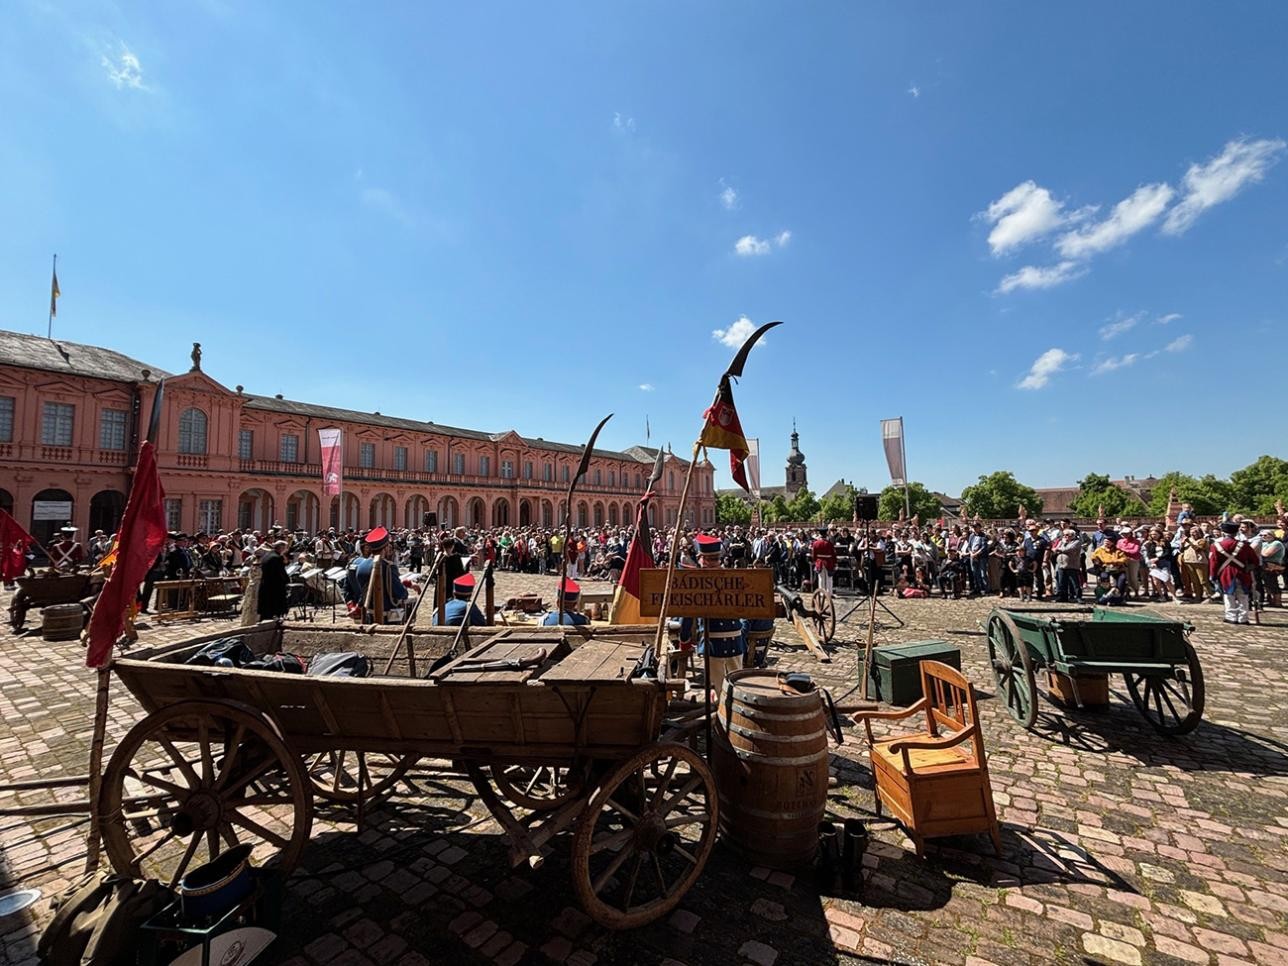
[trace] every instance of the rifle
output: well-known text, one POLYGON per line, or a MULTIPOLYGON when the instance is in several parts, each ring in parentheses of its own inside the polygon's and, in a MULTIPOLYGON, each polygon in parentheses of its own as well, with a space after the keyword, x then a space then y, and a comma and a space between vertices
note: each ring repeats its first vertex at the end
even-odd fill
POLYGON ((439 669, 455 659, 457 652, 469 626, 470 611, 474 609, 479 594, 486 585, 491 583, 493 579, 493 564, 489 561, 485 566, 481 580, 476 585, 472 594, 465 614, 458 628, 451 647, 448 652, 434 661, 425 677, 431 676, 439 669))

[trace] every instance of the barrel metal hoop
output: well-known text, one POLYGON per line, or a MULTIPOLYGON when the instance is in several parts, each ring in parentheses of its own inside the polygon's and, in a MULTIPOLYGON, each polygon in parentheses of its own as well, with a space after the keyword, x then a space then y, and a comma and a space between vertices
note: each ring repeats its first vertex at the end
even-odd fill
POLYGON ((827 732, 825 728, 813 732, 797 735, 781 735, 755 730, 731 723, 726 726, 729 731, 750 739, 774 742, 797 743, 817 740, 821 738, 826 739, 827 732))
POLYGON ((765 712, 754 708, 740 708, 736 701, 732 710, 742 713, 746 717, 756 720, 781 721, 785 722, 810 720, 823 717, 821 707, 809 712, 785 714, 765 712))
POLYGON ((810 755, 794 757, 784 757, 770 756, 730 746, 735 755, 742 760, 781 766, 795 766, 813 764, 829 760, 829 753, 825 749, 810 755))

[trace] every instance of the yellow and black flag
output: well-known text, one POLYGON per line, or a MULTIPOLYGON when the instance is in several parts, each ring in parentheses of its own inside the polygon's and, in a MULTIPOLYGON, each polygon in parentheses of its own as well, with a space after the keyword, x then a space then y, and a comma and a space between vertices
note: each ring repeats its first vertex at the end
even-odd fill
POLYGON ((730 378, 727 374, 722 377, 716 398, 712 405, 704 414, 704 425, 699 441, 703 447, 730 450, 731 475, 741 488, 750 491, 745 471, 745 462, 750 450, 735 407, 732 395, 730 378))
POLYGON ((57 299, 61 296, 56 269, 56 255, 51 282, 50 311, 49 313, 51 318, 56 317, 57 313, 57 299))

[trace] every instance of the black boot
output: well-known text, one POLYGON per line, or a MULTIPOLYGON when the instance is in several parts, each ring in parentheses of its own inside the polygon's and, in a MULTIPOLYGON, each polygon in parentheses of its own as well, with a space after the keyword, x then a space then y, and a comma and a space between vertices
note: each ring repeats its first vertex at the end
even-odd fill
POLYGON ((838 878, 841 872, 841 849, 840 834, 835 824, 829 820, 819 823, 819 845, 816 863, 816 880, 820 893, 831 895, 836 892, 838 878))
POLYGON ((863 883, 863 859, 866 848, 868 836, 866 827, 859 819, 847 819, 843 822, 841 869, 843 891, 851 894, 861 892, 863 883))

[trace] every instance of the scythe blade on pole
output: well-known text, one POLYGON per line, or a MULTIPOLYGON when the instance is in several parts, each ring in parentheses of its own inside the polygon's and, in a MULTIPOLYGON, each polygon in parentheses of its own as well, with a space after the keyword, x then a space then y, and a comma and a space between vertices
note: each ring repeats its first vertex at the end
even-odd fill
POLYGON ((578 469, 571 479, 566 497, 565 512, 565 529, 559 586, 556 595, 558 601, 557 626, 562 626, 564 607, 563 589, 567 578, 569 547, 572 525, 571 502, 577 485, 588 470, 597 438, 604 425, 613 417, 611 412, 601 420, 592 433, 585 446, 578 469))

